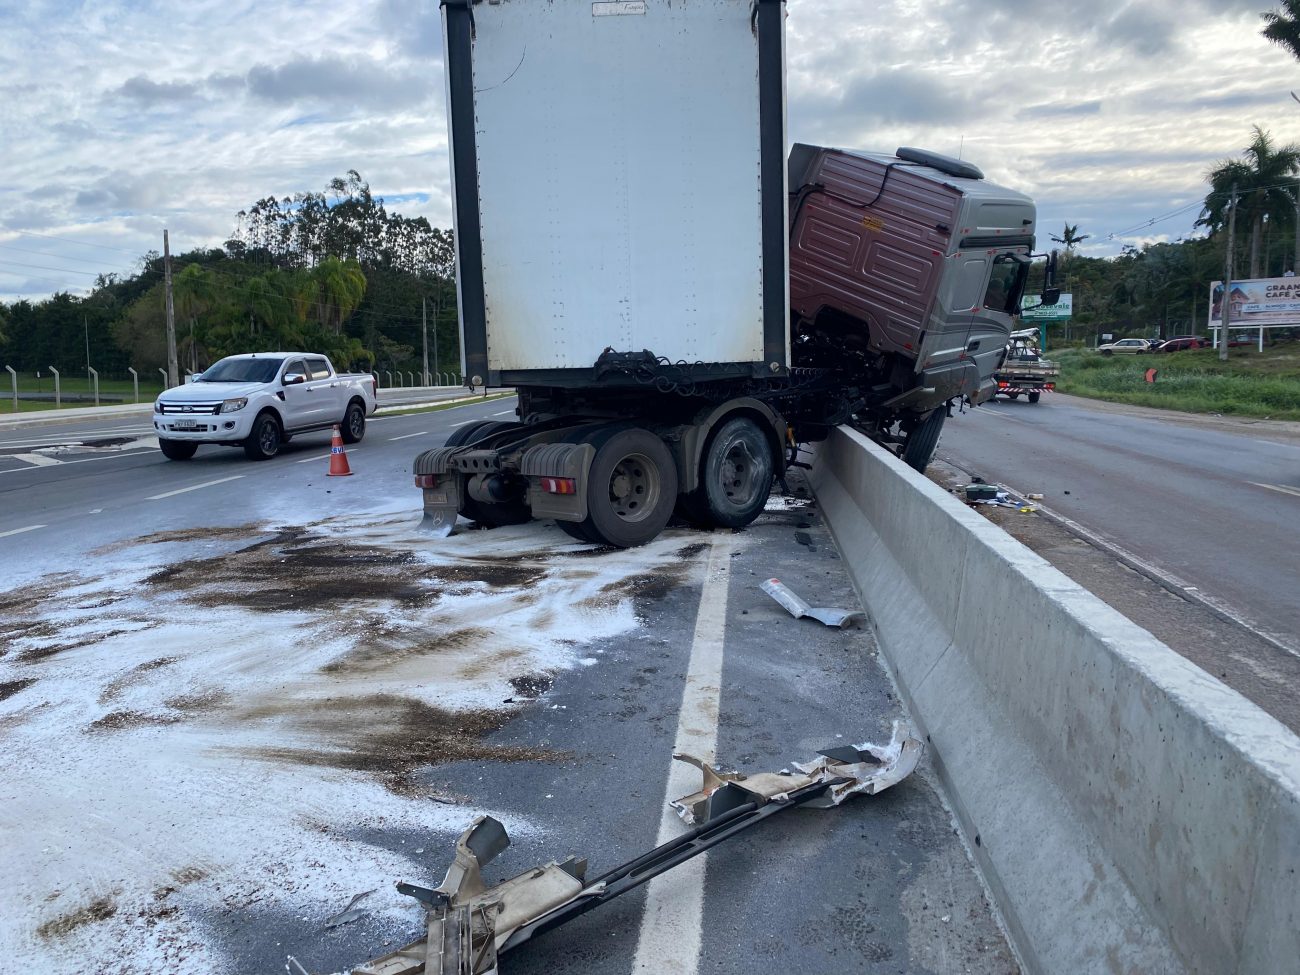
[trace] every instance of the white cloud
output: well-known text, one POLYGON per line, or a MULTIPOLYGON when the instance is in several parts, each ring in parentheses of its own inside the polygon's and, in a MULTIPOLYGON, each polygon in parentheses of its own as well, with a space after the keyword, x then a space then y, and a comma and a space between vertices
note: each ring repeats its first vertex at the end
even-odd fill
MULTIPOLYGON (((219 245, 235 228, 235 213, 261 197, 322 189, 330 178, 356 168, 380 195, 403 200, 395 209, 445 226, 450 222, 439 17, 436 3, 419 0, 360 0, 352 5, 205 0, 180 5, 112 0, 85 6, 60 0, 38 0, 0 8, 0 124, 7 154, 0 182, 0 244, 15 245, 15 231, 32 231, 78 242, 41 241, 56 256, 102 258, 106 270, 125 267, 171 228, 175 249, 219 245)), ((1300 84, 1300 64, 1259 35, 1259 0, 1114 0, 1046 6, 1032 0, 1005 0, 996 7, 949 0, 789 0, 787 25, 790 137, 795 140, 888 150, 908 144, 966 156, 997 181, 1032 194, 1039 204, 1043 240, 1067 221, 1093 235, 1085 253, 1117 253, 1115 234, 1202 198, 1204 172, 1248 143, 1252 123, 1266 127, 1279 142, 1300 141, 1300 110, 1288 93, 1300 84)), ((89 282, 77 273, 16 268, 0 250, 0 298, 10 298, 42 279, 33 295, 89 282)), ((1143 231, 1175 238, 1191 230, 1195 210, 1143 231)))

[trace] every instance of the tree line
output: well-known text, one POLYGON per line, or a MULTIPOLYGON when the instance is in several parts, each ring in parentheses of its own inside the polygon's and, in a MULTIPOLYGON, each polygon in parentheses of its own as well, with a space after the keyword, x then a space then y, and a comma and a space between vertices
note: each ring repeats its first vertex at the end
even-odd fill
MULTIPOLYGON (((236 230, 222 247, 190 250, 172 257, 173 303, 179 365, 198 372, 226 354, 300 348, 327 353, 340 368, 421 369, 424 311, 427 306, 431 370, 436 357, 444 371, 459 365, 454 278, 454 250, 451 232, 389 210, 357 172, 331 180, 324 192, 264 198, 236 215, 236 230)), ((124 374, 129 365, 146 374, 167 365, 164 257, 153 250, 141 258, 133 274, 98 276, 89 294, 80 297, 62 291, 45 300, 0 303, 0 359, 23 373, 52 367, 78 374, 88 363, 103 374, 124 374)))

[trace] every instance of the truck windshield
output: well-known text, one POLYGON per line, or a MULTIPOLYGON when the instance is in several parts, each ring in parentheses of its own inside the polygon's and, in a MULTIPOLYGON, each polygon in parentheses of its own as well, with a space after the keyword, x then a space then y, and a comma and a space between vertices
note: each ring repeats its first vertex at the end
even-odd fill
POLYGON ((276 358, 263 358, 253 359, 231 358, 221 360, 197 377, 196 382, 233 383, 251 382, 266 383, 273 381, 284 360, 276 358))
POLYGON ((1028 274, 1029 263, 1019 260, 1010 254, 1004 254, 997 257, 993 262, 988 286, 983 304, 988 309, 1015 315, 1020 310, 1021 298, 1028 274))

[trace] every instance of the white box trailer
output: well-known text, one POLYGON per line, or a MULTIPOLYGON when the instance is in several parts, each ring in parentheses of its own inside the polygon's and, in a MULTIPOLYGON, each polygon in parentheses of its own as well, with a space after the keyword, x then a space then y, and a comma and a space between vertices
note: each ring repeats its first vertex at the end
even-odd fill
MULTIPOLYGON (((837 308, 805 308, 792 340, 784 87, 784 5, 782 0, 442 0, 463 372, 473 386, 513 386, 519 393, 518 423, 486 421, 460 427, 445 445, 419 454, 413 466, 429 525, 449 533, 460 515, 492 526, 546 516, 580 539, 620 546, 641 544, 656 536, 674 513, 704 526, 741 527, 761 513, 772 483, 794 459, 796 443, 822 439, 837 423, 852 422, 902 446, 903 459, 923 467, 937 440, 936 414, 980 382, 942 384, 914 362, 920 343, 905 343, 891 360, 872 344, 871 321, 851 321, 837 308)), ((918 180, 933 193, 961 194, 929 153, 922 160, 896 158, 886 172, 909 166, 921 173, 878 188, 878 200, 918 180)), ((801 243, 803 281, 834 257, 801 243)), ((902 294, 903 305, 926 302, 953 274, 945 260, 926 294, 902 294)), ((853 214, 850 225, 874 226, 872 215, 853 214)), ((909 309, 909 321, 928 319, 924 309, 909 309)), ((1032 209, 1019 231, 1032 236, 1032 209)), ((823 188, 801 186, 801 201, 823 188)))
POLYGON ((447 86, 464 374, 476 385, 584 384, 627 381, 597 365, 603 352, 652 352, 657 359, 701 365, 692 377, 783 374, 789 361, 788 332, 783 10, 780 0, 596 0, 459 2, 443 4, 447 86))

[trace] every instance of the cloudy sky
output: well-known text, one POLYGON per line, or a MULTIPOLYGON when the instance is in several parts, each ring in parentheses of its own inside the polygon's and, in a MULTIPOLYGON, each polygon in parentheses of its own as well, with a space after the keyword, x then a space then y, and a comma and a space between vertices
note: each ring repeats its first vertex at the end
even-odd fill
MULTIPOLYGON (((356 168, 393 210, 450 225, 440 27, 436 0, 355 0, 345 3, 203 0, 183 2, 16 0, 0 8, 0 300, 85 290, 98 272, 125 272, 170 229, 173 251, 220 244, 235 228, 237 211, 263 196, 323 189, 328 179, 356 168)), ((1300 107, 1288 93, 1300 89, 1300 64, 1258 34, 1267 0, 1104 0, 1075 4, 1020 0, 788 0, 789 133, 793 140, 883 150, 907 143, 963 156, 979 164, 990 178, 1031 194, 1039 204, 1041 241, 1068 221, 1092 236, 1083 252, 1105 257, 1128 243, 1176 239, 1191 232, 1196 209, 1148 225, 1203 198, 1205 170, 1246 146, 1257 123, 1281 142, 1300 141, 1300 107)))

